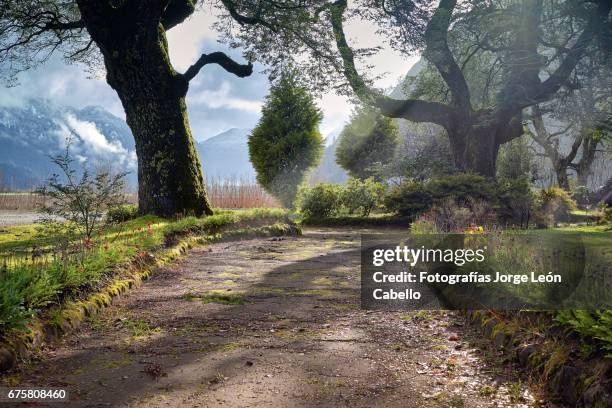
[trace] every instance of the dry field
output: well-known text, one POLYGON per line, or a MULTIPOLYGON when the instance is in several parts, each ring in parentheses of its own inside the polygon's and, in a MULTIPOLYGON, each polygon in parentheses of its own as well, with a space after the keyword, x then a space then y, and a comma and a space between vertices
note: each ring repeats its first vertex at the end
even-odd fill
MULTIPOLYGON (((207 184, 208 194, 213 206, 217 208, 231 209, 248 208, 279 207, 278 202, 268 194, 254 181, 235 178, 222 180, 218 179, 209 180, 207 184)), ((0 193, 0 211, 19 212, 27 213, 34 212, 44 204, 44 199, 40 196, 31 192, 8 192, 4 193, 0 193)), ((137 194, 130 193, 125 196, 129 203, 137 203, 137 194)))

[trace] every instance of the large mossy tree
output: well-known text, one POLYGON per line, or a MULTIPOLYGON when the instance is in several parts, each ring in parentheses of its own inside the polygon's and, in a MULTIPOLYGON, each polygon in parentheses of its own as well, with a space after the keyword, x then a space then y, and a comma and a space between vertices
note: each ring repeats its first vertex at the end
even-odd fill
POLYGON ((323 140, 318 128, 323 117, 308 89, 301 83, 298 73, 290 68, 285 68, 272 87, 262 110, 262 116, 257 126, 253 131, 248 142, 250 159, 256 171, 257 180, 262 187, 276 198, 287 208, 293 208, 299 187, 304 181, 309 169, 317 165, 323 152, 323 140))
MULTIPOLYGON (((68 61, 93 62, 101 55, 108 83, 117 93, 125 110, 127 122, 134 135, 138 159, 139 205, 140 212, 169 217, 179 215, 203 215, 212 213, 187 116, 185 99, 190 82, 205 65, 218 64, 227 71, 240 77, 250 76, 253 65, 237 63, 221 51, 202 55, 183 73, 177 72, 170 61, 166 33, 192 15, 197 7, 195 0, 0 0, 0 72, 6 78, 46 60, 52 52, 61 51, 68 61)), ((229 15, 234 15, 237 22, 248 17, 236 15, 229 0, 225 12, 229 15)))
POLYGON ((385 116, 423 123, 434 123, 445 129, 450 144, 455 167, 460 171, 476 172, 490 178, 494 178, 497 154, 500 146, 523 135, 522 116, 524 109, 549 100, 567 83, 578 62, 595 47, 610 49, 611 40, 610 17, 611 2, 604 0, 516 0, 506 1, 408 0, 404 1, 358 0, 349 8, 346 0, 287 1, 284 7, 259 7, 253 2, 241 2, 239 10, 243 12, 259 10, 259 18, 271 22, 272 26, 245 25, 232 36, 233 40, 267 62, 273 64, 289 58, 301 64, 304 70, 316 77, 312 80, 318 84, 326 83, 358 97, 362 102, 378 108, 385 116), (366 71, 360 70, 358 58, 370 56, 374 50, 353 48, 345 32, 345 24, 355 16, 376 25, 392 47, 408 56, 418 51, 436 70, 443 82, 447 100, 443 102, 417 98, 400 99, 392 97, 373 87, 366 71), (481 106, 473 102, 478 91, 470 87, 470 62, 484 55, 492 57, 487 88, 492 80, 497 90, 494 99, 481 106), (269 42, 270 32, 283 32, 282 41, 269 42))

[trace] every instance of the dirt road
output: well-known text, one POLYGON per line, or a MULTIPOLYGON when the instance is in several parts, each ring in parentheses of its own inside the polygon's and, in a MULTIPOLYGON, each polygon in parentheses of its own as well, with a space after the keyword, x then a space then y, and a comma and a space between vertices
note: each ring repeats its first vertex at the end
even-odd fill
POLYGON ((532 406, 532 396, 510 376, 510 368, 486 363, 486 352, 476 348, 460 317, 449 313, 382 313, 359 310, 359 232, 337 230, 309 230, 301 237, 262 239, 216 244, 192 251, 189 256, 157 273, 147 282, 57 345, 40 353, 39 358, 10 379, 21 388, 29 386, 66 388, 70 394, 70 403, 50 406, 175 407, 447 407, 487 407, 532 406))

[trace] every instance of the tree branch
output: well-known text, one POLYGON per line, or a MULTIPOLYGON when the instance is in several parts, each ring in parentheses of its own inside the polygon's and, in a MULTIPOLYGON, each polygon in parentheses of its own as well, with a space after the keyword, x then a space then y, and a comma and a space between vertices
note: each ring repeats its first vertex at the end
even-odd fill
POLYGON ((222 3, 228 11, 233 19, 241 25, 260 25, 265 27, 271 30, 272 32, 277 33, 278 29, 275 25, 268 22, 261 18, 261 15, 259 11, 255 12, 255 16, 246 16, 239 13, 234 3, 230 0, 221 0, 222 3))
POLYGON ((426 46, 423 55, 426 59, 433 63, 448 86, 452 95, 452 104, 468 114, 472 111, 469 88, 462 72, 450 50, 448 44, 448 31, 453 11, 456 4, 456 0, 441 0, 428 25, 425 34, 425 40, 426 46))
POLYGON ((354 53, 346 39, 343 24, 343 16, 347 6, 346 0, 338 0, 328 5, 330 17, 336 44, 342 58, 344 74, 350 86, 357 96, 363 103, 374 106, 380 109, 383 115, 394 118, 402 118, 417 122, 429 122, 438 124, 445 127, 449 126, 453 111, 450 107, 441 103, 416 100, 399 100, 388 97, 370 88, 356 70, 354 53))
POLYGON ((188 82, 194 78, 205 65, 212 64, 217 64, 227 71, 239 77, 247 77, 251 75, 253 71, 253 67, 251 63, 246 64, 239 64, 223 52, 215 52, 208 54, 202 54, 198 61, 187 69, 183 76, 188 82))
POLYGON ((415 122, 434 123, 446 128, 449 127, 453 116, 453 110, 446 105, 441 103, 410 99, 406 100, 398 100, 384 96, 380 96, 374 100, 373 105, 380 109, 380 110, 386 117, 406 119, 415 122))
POLYGON ((195 4, 193 0, 170 0, 162 15, 161 21, 163 26, 165 30, 169 30, 179 24, 186 20, 195 10, 195 4))
MULTIPOLYGON (((504 100, 506 107, 501 109, 515 110, 519 110, 547 100, 559 90, 566 83, 587 49, 594 39, 595 35, 595 29, 602 25, 600 20, 607 17, 612 7, 611 3, 607 2, 600 2, 598 11, 591 16, 586 23, 583 31, 578 38, 575 44, 570 48, 565 57, 561 62, 556 70, 544 81, 541 83, 537 77, 537 72, 532 75, 532 80, 528 81, 523 80, 521 84, 515 84, 514 92, 509 93, 508 97, 504 100)), ((536 51, 532 51, 537 57, 536 51)))
POLYGON ((589 46, 593 39, 594 35, 593 31, 587 26, 578 39, 576 43, 567 54, 566 56, 554 73, 539 86, 535 91, 532 99, 539 102, 544 101, 559 90, 564 83, 566 82, 583 55, 585 50, 589 46))

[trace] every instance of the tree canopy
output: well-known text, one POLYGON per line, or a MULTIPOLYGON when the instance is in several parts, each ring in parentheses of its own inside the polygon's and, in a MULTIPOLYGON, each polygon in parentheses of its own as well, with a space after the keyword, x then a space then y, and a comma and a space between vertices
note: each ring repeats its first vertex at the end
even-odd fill
POLYGON ((338 146, 336 150, 336 160, 339 165, 349 172, 351 176, 362 179, 366 179, 370 177, 380 178, 380 171, 382 166, 386 165, 392 161, 396 147, 399 141, 399 131, 397 125, 393 120, 382 115, 378 110, 368 106, 363 106, 356 109, 352 116, 350 121, 341 132, 338 146))
POLYGON ((611 29, 607 20, 611 7, 608 1, 531 0, 458 2, 454 0, 429 1, 425 0, 403 1, 359 0, 350 9, 346 0, 326 1, 286 2, 285 7, 258 8, 253 2, 242 2, 238 8, 244 13, 258 11, 272 25, 266 26, 245 24, 238 30, 226 30, 234 45, 244 47, 260 59, 274 66, 279 60, 290 59, 300 64, 305 72, 314 72, 313 79, 316 85, 327 82, 345 92, 349 90, 363 102, 378 107, 385 116, 438 124, 445 129, 451 142, 455 164, 459 170, 475 171, 494 177, 497 153, 501 145, 524 134, 520 116, 523 109, 548 100, 568 81, 578 62, 591 47, 610 48, 611 29), (444 100, 424 98, 395 99, 374 88, 368 75, 357 68, 359 60, 375 51, 371 49, 353 49, 345 33, 345 23, 355 17, 370 21, 377 25, 393 47, 407 55, 418 49, 443 80, 444 100), (490 72, 485 81, 469 81, 473 66, 486 67, 490 72), (273 33, 283 33, 274 41, 268 41, 273 33), (480 89, 470 89, 470 82, 479 84, 480 89), (338 74, 344 79, 337 86, 338 74))

